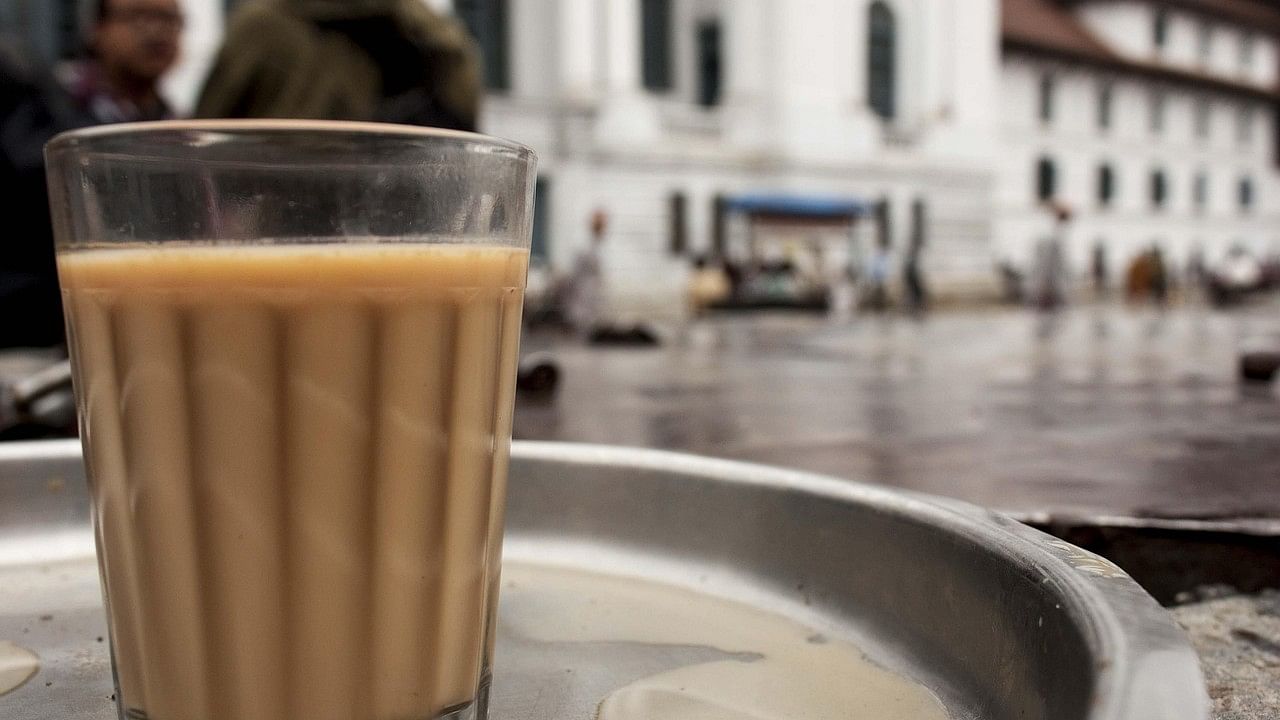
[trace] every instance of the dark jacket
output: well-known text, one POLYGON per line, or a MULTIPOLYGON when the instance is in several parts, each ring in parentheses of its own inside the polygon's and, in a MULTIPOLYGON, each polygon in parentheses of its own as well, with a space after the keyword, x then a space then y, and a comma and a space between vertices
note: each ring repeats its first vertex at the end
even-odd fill
POLYGON ((94 123, 46 71, 31 62, 11 46, 0 46, 0 189, 6 208, 5 223, 0 233, 0 347, 59 345, 63 340, 64 330, 55 262, 43 158, 43 145, 58 132, 94 123))
POLYGON ((419 0, 259 0, 243 4, 231 19, 226 38, 197 105, 196 114, 202 117, 346 119, 383 121, 466 129, 475 128, 480 94, 480 68, 477 50, 463 26, 452 18, 435 13, 419 0))

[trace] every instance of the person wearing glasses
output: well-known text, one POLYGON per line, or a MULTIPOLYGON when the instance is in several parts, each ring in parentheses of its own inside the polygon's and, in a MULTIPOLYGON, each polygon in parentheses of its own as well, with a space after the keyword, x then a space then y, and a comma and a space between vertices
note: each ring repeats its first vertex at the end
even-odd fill
POLYGON ((78 106, 94 124, 163 119, 173 117, 173 111, 159 93, 159 81, 178 59, 184 18, 176 0, 96 0, 88 37, 89 58, 69 64, 59 70, 59 80, 78 106))

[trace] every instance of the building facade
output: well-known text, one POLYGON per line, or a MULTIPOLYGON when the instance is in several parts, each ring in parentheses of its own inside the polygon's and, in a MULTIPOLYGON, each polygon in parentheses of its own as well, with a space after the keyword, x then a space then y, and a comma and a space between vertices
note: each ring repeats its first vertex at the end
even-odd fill
MULTIPOLYGON (((1038 244, 1056 232, 1046 203, 1069 208, 1074 218, 1062 236, 1070 269, 1084 275, 1098 252, 1116 277, 1135 254, 1157 244, 1179 268, 1198 255, 1209 261, 1237 242, 1261 253, 1280 251, 1275 138, 1280 12, 1257 0, 424 0, 440 11, 456 13, 476 34, 487 63, 483 130, 530 144, 541 156, 535 255, 554 268, 566 269, 587 241, 589 217, 602 209, 611 224, 603 253, 614 312, 678 312, 690 263, 696 256, 736 252, 742 231, 728 201, 742 195, 838 198, 881 208, 883 231, 862 230, 824 245, 827 274, 861 262, 879 244, 887 245, 894 278, 911 244, 923 242, 922 268, 938 294, 974 295, 995 293, 999 263, 1028 268, 1038 244)), ((177 107, 190 107, 221 34, 227 0, 182 0, 189 16, 186 58, 168 82, 177 107)), ((802 225, 780 230, 783 249, 823 231, 802 225)))
POLYGON ((1114 285, 1139 253, 1158 247, 1177 276, 1200 263, 1211 265, 1234 245, 1243 246, 1259 257, 1280 252, 1280 209, 1277 205, 1276 125, 1277 49, 1275 32, 1280 14, 1269 5, 1208 0, 1190 2, 1086 1, 1062 4, 1027 0, 1005 0, 1000 98, 1001 110, 994 253, 1024 267, 1031 263, 1036 240, 1053 233, 1053 221, 1043 204, 1050 200, 1071 210, 1074 218, 1064 233, 1068 265, 1085 275, 1099 256, 1114 285))
MULTIPOLYGON (((989 288, 994 176, 989 161, 997 120, 998 6, 994 0, 967 0, 963 13, 952 0, 811 0, 802 4, 772 0, 532 0, 507 4, 505 20, 512 29, 505 89, 488 97, 484 129, 529 143, 540 152, 542 174, 536 251, 553 266, 565 267, 586 241, 587 219, 596 208, 607 212, 611 225, 604 255, 615 312, 677 310, 691 257, 718 253, 717 235, 735 233, 732 219, 723 218, 723 199, 741 194, 846 197, 887 203, 889 246, 901 249, 913 233, 930 237, 925 271, 954 291, 989 288)), ((877 239, 866 232, 839 262, 828 251, 828 273, 866 253, 877 239)))

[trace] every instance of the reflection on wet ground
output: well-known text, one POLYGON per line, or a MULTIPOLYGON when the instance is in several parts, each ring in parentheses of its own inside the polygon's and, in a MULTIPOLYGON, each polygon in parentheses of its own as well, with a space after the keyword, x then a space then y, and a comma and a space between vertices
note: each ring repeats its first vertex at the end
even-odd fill
POLYGON ((1245 387, 1237 381, 1238 350, 1260 343, 1280 348, 1280 307, 1274 303, 1228 314, 1197 308, 1166 312, 1090 306, 1044 317, 1016 309, 942 313, 917 321, 894 317, 864 317, 837 324, 820 318, 776 315, 711 319, 683 328, 661 349, 592 348, 532 335, 525 346, 551 349, 564 370, 561 390, 553 400, 520 399, 515 428, 517 438, 570 440, 666 448, 793 467, 957 497, 1005 510, 1071 513, 1131 513, 1172 517, 1280 517, 1280 391, 1275 386, 1245 387))

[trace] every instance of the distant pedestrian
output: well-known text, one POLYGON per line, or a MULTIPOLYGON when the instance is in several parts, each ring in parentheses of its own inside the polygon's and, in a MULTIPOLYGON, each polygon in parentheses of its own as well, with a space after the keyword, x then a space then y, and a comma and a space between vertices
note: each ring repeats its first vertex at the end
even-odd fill
POLYGON ((1150 297, 1155 304, 1160 307, 1165 306, 1168 300, 1170 280, 1167 265, 1162 251, 1158 246, 1154 246, 1149 250, 1150 264, 1150 297))
POLYGON ((1035 267, 1035 302, 1037 307, 1043 310, 1055 310, 1065 301, 1066 264, 1064 250, 1072 214, 1070 209, 1063 204, 1054 202, 1050 204, 1050 209, 1054 216, 1055 222, 1054 231, 1040 243, 1037 249, 1035 267))
POLYGON ((1094 294, 1097 299, 1106 299, 1109 295, 1109 283, 1108 276, 1109 272, 1107 262, 1106 249, 1102 244, 1098 244, 1093 247, 1091 262, 1091 272, 1094 294))
POLYGON ((890 269, 890 258, 888 248, 882 245, 877 247, 869 262, 867 271, 868 285, 866 303, 872 309, 878 311, 885 310, 888 306, 888 293, 887 286, 890 269))
POLYGON ((830 318, 837 321, 849 320, 853 312, 857 294, 857 281, 858 275, 854 266, 850 264, 840 269, 831 280, 829 284, 829 301, 828 313, 830 318))
POLYGON ((1186 281, 1195 291, 1201 291, 1207 286, 1208 274, 1205 262, 1203 250, 1197 246, 1191 252, 1187 262, 1186 271, 1186 281))
POLYGON ((709 308, 720 304, 728 300, 731 291, 729 277, 720 263, 700 255, 695 261, 693 270, 690 275, 687 293, 687 301, 690 314, 694 317, 701 316, 709 308))
POLYGON ((1033 276, 1033 296, 1032 300, 1037 308, 1043 310, 1055 310, 1063 303, 1064 297, 1063 289, 1065 270, 1061 241, 1057 235, 1042 239, 1036 248, 1033 276))
POLYGON ((601 250, 607 230, 608 220, 606 213, 599 209, 592 213, 590 221, 590 237, 587 245, 576 257, 566 288, 569 321, 578 333, 589 334, 599 326, 604 302, 604 283, 601 250))
POLYGON ((917 313, 923 312, 926 308, 928 299, 926 287, 924 281, 919 248, 913 247, 909 253, 904 264, 903 276, 905 305, 907 310, 917 313))

